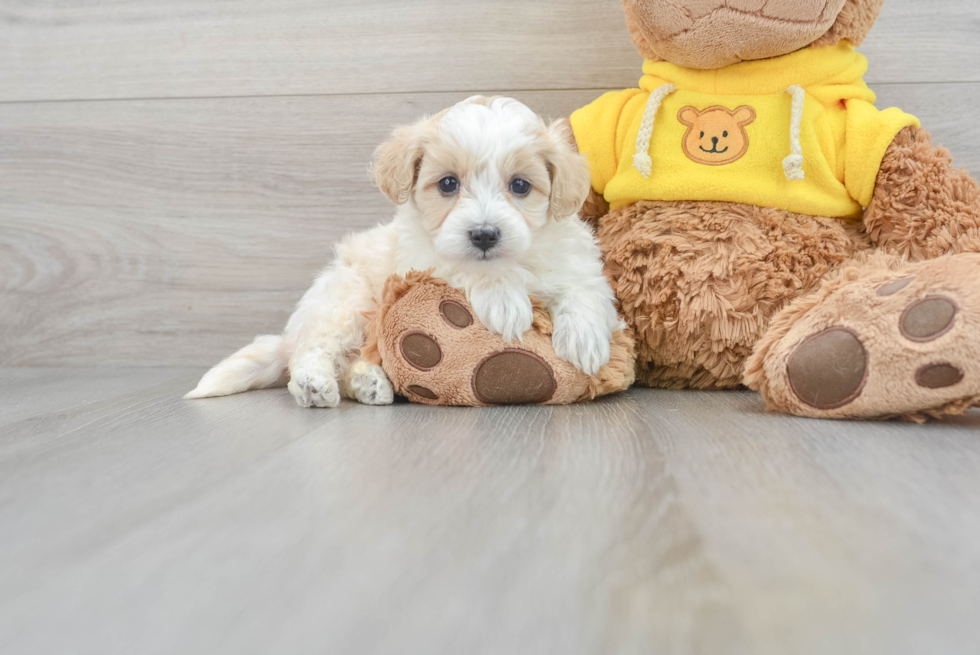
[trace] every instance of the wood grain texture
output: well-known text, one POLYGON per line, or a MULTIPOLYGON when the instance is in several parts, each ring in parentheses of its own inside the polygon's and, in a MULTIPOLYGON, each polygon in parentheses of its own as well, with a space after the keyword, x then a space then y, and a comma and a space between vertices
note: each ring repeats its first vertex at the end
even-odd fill
MULTIPOLYGON (((82 3, 39 3, 29 0, 6 0, 0 8, 0 101, 172 97, 512 90, 624 87, 634 85, 639 76, 639 60, 626 31, 619 0, 457 2, 453 0, 330 0, 247 0, 243 1, 143 0, 121 3, 110 0, 92 0, 82 3)), ((941 82, 980 81, 976 64, 980 59, 980 4, 971 0, 887 0, 880 20, 863 48, 871 60, 870 82, 941 82)))
POLYGON ((0 647, 3 654, 258 653, 494 653, 767 655, 973 653, 980 637, 974 614, 980 600, 980 466, 979 413, 928 426, 817 421, 762 414, 762 402, 753 392, 710 393, 637 390, 580 407, 451 409, 402 404, 376 409, 344 402, 338 410, 302 410, 283 389, 205 401, 181 401, 202 369, 0 369, 0 647))
MULTIPOLYGON (((101 364, 194 365, 214 362, 259 333, 280 331, 292 307, 343 234, 389 219, 393 208, 372 184, 366 169, 373 151, 394 125, 443 108, 464 97, 459 94, 406 94, 377 96, 0 104, 0 325, 0 364, 41 366, 101 364)), ((880 106, 895 104, 918 115, 964 166, 980 172, 980 124, 947 109, 952 106, 980 107, 980 84, 880 86, 880 106)), ((595 98, 601 91, 555 91, 514 94, 544 115, 561 116, 595 98)))
MULTIPOLYGON (((317 271, 331 260, 333 245, 344 233, 389 220, 394 208, 373 185, 367 170, 373 151, 397 122, 410 122, 464 98, 459 93, 344 97, 192 100, 28 105, 0 104, 0 294, 0 363, 23 365, 75 365, 87 363, 199 364, 209 361, 262 331, 277 332, 317 271)), ((593 91, 519 94, 542 113, 561 116, 595 97, 593 91)))
POLYGON ((201 2, 194 0, 139 0, 121 5, 110 0, 98 0, 71 7, 13 0, 0 13, 0 100, 376 93, 582 88, 632 84, 639 78, 640 59, 629 38, 618 0, 570 0, 562 2, 498 0, 491 2, 368 0, 260 0, 201 2))

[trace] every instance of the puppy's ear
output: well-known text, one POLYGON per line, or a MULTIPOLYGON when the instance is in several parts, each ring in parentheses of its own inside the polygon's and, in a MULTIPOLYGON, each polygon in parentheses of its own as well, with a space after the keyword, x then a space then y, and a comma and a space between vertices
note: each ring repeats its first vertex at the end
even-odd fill
POLYGON ((578 153, 575 138, 568 119, 560 119, 551 123, 548 129, 549 144, 547 156, 549 172, 551 177, 551 190, 549 214, 552 218, 559 219, 568 217, 578 213, 589 195, 591 188, 591 174, 586 159, 578 153))
POLYGON ((375 153, 375 162, 372 168, 377 186, 394 204, 401 205, 407 202, 415 185, 423 154, 422 133, 423 122, 409 126, 403 126, 396 129, 388 140, 378 147, 375 153))

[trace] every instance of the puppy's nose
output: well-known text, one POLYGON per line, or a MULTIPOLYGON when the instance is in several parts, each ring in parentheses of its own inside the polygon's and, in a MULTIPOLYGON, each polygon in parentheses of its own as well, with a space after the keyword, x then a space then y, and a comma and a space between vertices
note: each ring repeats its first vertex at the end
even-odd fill
POLYGON ((469 231, 469 237, 472 244, 481 251, 485 252, 494 247, 497 243, 500 237, 500 232, 498 228, 490 226, 482 226, 469 231))
POLYGON ((719 139, 718 137, 712 137, 712 142, 714 146, 717 146, 719 139))

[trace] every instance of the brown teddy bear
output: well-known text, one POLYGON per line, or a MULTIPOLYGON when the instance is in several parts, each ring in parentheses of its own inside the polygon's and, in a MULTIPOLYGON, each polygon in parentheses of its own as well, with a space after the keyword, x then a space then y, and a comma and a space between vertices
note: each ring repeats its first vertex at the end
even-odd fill
MULTIPOLYGON (((868 63, 856 50, 880 12, 884 0, 623 0, 628 28, 645 62, 639 88, 606 94, 569 118, 577 144, 592 166, 592 193, 582 213, 595 223, 608 274, 635 339, 636 379, 641 385, 666 388, 729 389, 745 384, 763 393, 771 409, 815 417, 921 419, 962 411, 980 402, 980 254, 980 185, 952 164, 948 151, 935 147, 916 118, 896 109, 879 110, 863 78, 868 63)), ((525 345, 553 373, 547 381, 528 356, 511 363, 495 397, 474 388, 483 361, 511 347, 476 324, 461 332, 439 317, 438 306, 456 292, 425 277, 392 281, 369 332, 374 360, 381 360, 397 390, 415 401, 446 404, 495 404, 499 402, 568 402, 619 389, 631 382, 629 334, 618 337, 617 355, 597 380, 588 381, 553 355, 543 314, 525 345), (399 340, 420 320, 423 330, 458 348, 432 370, 410 362, 399 340)))
POLYGON ((912 419, 961 412, 980 401, 980 254, 980 206, 980 186, 953 163, 947 150, 935 146, 915 118, 896 109, 879 111, 863 78, 868 63, 855 49, 871 28, 884 0, 623 0, 629 31, 645 62, 639 88, 609 93, 574 113, 570 119, 579 148, 593 167, 593 193, 583 210, 596 225, 608 275, 636 339, 637 381, 647 387, 725 389, 746 385, 763 393, 771 409, 807 416, 864 418, 898 416, 912 419))

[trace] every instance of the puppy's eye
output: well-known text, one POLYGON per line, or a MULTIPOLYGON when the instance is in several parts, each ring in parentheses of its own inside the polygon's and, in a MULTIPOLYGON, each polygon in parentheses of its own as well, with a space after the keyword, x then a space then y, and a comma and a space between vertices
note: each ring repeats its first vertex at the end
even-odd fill
POLYGON ((515 178, 510 184, 510 191, 516 195, 523 196, 528 194, 531 189, 531 184, 526 180, 519 178, 515 178))
POLYGON ((459 188, 459 182, 457 178, 453 176, 446 176, 439 181, 438 185, 441 192, 448 195, 455 193, 459 188))
POLYGON ((700 133, 700 138, 702 138, 706 135, 705 134, 702 130, 700 133))
POLYGON ((724 131, 723 133, 723 137, 727 138, 729 134, 728 135, 728 131, 724 131))

